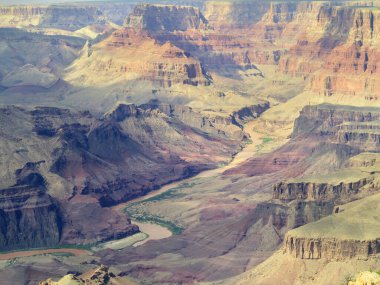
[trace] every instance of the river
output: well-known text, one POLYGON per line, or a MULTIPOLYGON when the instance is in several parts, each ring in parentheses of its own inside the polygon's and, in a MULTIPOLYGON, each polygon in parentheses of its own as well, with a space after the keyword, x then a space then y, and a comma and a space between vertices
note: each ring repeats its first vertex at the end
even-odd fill
MULTIPOLYGON (((266 134, 254 131, 257 121, 255 120, 248 123, 244 126, 244 131, 250 135, 252 143, 245 145, 243 149, 238 153, 234 157, 229 164, 222 167, 202 172, 195 176, 171 183, 166 185, 155 191, 153 191, 144 196, 136 198, 124 203, 118 205, 113 208, 119 211, 123 211, 129 204, 146 200, 146 199, 154 197, 180 185, 198 178, 207 178, 215 176, 222 173, 227 170, 237 166, 257 153, 257 146, 261 144, 266 134)), ((142 241, 135 243, 134 246, 138 246, 143 244, 150 240, 157 240, 169 237, 173 234, 166 228, 156 224, 139 222, 132 220, 133 223, 139 226, 141 231, 147 234, 148 238, 142 241)))
MULTIPOLYGON (((127 205, 153 197, 165 192, 182 184, 198 178, 206 178, 218 175, 229 169, 237 166, 257 153, 257 146, 262 144, 265 134, 254 131, 257 121, 255 120, 244 126, 244 131, 250 135, 252 142, 253 143, 245 145, 243 149, 234 157, 228 165, 215 169, 202 172, 195 176, 168 184, 155 191, 153 191, 144 196, 136 198, 125 203, 119 204, 113 208, 119 211, 123 211, 127 205)), ((139 222, 131 220, 133 223, 139 226, 140 230, 149 236, 145 239, 137 242, 132 246, 139 246, 151 240, 158 240, 170 237, 173 234, 166 228, 156 224, 139 222)), ((3 254, 0 254, 0 260, 11 259, 13 258, 30 256, 42 254, 65 253, 76 255, 90 254, 90 251, 79 249, 62 248, 60 249, 47 249, 39 250, 21 251, 3 254)))

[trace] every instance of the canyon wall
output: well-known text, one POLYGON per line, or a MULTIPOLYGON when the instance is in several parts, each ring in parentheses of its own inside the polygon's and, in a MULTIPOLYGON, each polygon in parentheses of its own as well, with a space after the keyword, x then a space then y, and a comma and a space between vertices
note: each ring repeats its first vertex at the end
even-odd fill
POLYGON ((285 239, 284 245, 285 247, 285 251, 296 258, 307 259, 319 259, 323 258, 329 260, 340 260, 353 258, 358 259, 366 259, 379 253, 380 251, 380 247, 379 240, 344 240, 332 238, 311 238, 295 237, 288 235, 285 239))
POLYGON ((75 62, 69 71, 67 79, 76 83, 89 85, 103 83, 94 78, 93 74, 97 74, 107 81, 119 82, 122 80, 143 80, 150 81, 162 87, 169 87, 175 84, 196 85, 210 85, 210 79, 204 71, 200 62, 190 56, 185 52, 179 48, 168 42, 161 45, 157 43, 143 30, 139 30, 128 28, 123 28, 116 31, 109 37, 99 43, 94 45, 75 62))
POLYGON ((278 199, 285 203, 293 203, 297 201, 320 201, 331 202, 334 206, 330 213, 320 220, 290 231, 286 234, 283 246, 285 252, 297 258, 306 259, 321 259, 333 260, 356 259, 366 259, 372 257, 380 252, 377 233, 372 227, 371 206, 376 208, 378 195, 374 195, 378 190, 377 161, 377 153, 379 149, 377 134, 379 118, 379 112, 377 108, 365 107, 355 107, 324 104, 304 107, 296 121, 292 136, 292 140, 303 140, 310 135, 316 138, 323 138, 324 143, 349 147, 351 152, 346 153, 345 162, 337 169, 324 175, 318 172, 308 175, 301 176, 294 180, 284 181, 274 185, 273 199, 278 199))
POLYGON ((237 2, 205 2, 203 10, 204 17, 196 8, 183 7, 144 5, 138 6, 126 20, 126 26, 151 31, 151 36, 163 43, 169 41, 195 57, 210 70, 217 72, 222 67, 230 68, 255 69, 259 63, 277 66, 278 71, 293 76, 307 78, 307 89, 322 95, 329 96, 334 94, 357 95, 366 100, 376 100, 379 87, 375 80, 377 69, 376 64, 378 56, 378 12, 376 8, 349 2, 341 3, 319 2, 250 3, 245 1, 237 2), (157 19, 165 19, 164 23, 176 23, 176 29, 159 23, 157 19))
POLYGON ((167 183, 194 175, 203 170, 212 169, 230 160, 232 155, 238 151, 247 137, 239 124, 234 121, 232 115, 224 117, 207 114, 185 106, 168 105, 154 102, 140 106, 120 104, 100 118, 93 117, 88 111, 78 112, 52 107, 40 107, 32 109, 24 109, 16 107, 3 107, 0 111, 0 129, 3 140, 0 146, 2 173, 0 187, 2 194, 0 198, 0 249, 54 246, 61 244, 85 244, 122 238, 138 231, 138 227, 132 225, 128 217, 118 212, 110 206, 141 196, 167 183), (97 220, 96 225, 87 221, 97 220))
MULTIPOLYGON (((126 5, 124 27, 108 37, 108 32, 84 48, 81 56, 68 70, 64 80, 79 86, 96 86, 100 82, 92 75, 96 73, 111 85, 117 85, 123 82, 148 81, 157 86, 151 90, 179 85, 207 86, 215 84, 212 75, 241 80, 250 80, 251 77, 269 79, 278 73, 279 80, 272 80, 273 84, 279 88, 284 84, 282 77, 299 78, 309 95, 322 97, 343 96, 350 102, 356 97, 365 102, 377 101, 380 87, 376 79, 379 54, 378 20, 380 15, 375 3, 333 2, 292 2, 274 3, 254 1, 228 1, 224 2, 208 1, 197 7, 174 5, 150 4, 139 4, 133 7, 126 5), (139 61, 131 60, 138 57, 139 61)), ((105 4, 93 5, 69 5, 2 7, 0 21, 14 23, 2 26, 34 26, 63 29, 74 31, 90 25, 103 24, 108 21, 101 11, 107 11, 108 18, 112 18, 112 9, 105 4), (23 24, 28 18, 31 23, 23 24), (64 22, 60 15, 69 21, 64 22)), ((120 22, 120 15, 116 15, 116 21, 120 22)))
POLYGON ((124 26, 129 28, 146 30, 153 34, 162 31, 169 32, 180 31, 184 31, 192 29, 203 29, 207 28, 208 23, 206 19, 200 11, 199 8, 188 6, 162 5, 147 4, 142 4, 136 6, 131 14, 125 19, 124 26))
POLYGON ((344 199, 358 193, 359 189, 368 184, 373 179, 369 178, 364 178, 354 182, 340 182, 338 185, 334 185, 322 182, 321 183, 305 182, 280 182, 274 186, 273 199, 279 199, 283 201, 298 200, 333 200, 344 199))

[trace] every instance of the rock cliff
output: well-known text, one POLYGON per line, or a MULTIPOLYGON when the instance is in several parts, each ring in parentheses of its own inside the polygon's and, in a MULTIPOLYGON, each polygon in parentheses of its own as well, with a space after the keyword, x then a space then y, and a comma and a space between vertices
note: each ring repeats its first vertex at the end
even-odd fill
POLYGON ((342 182, 337 185, 334 185, 323 182, 322 183, 304 182, 281 182, 275 185, 274 188, 273 199, 279 199, 284 201, 297 200, 345 200, 350 196, 354 195, 358 193, 359 189, 371 182, 374 178, 364 178, 354 182, 348 182, 346 183, 342 182))
POLYGON ((313 133, 320 136, 328 137, 332 142, 349 145, 365 150, 376 150, 378 146, 377 132, 380 114, 377 108, 362 108, 336 105, 322 104, 323 105, 307 106, 301 111, 299 118, 295 122, 293 135, 294 137, 301 136, 306 133, 313 133))
POLYGON ((162 31, 169 32, 180 31, 184 31, 192 29, 207 29, 208 23, 206 19, 200 11, 199 8, 188 6, 162 5, 151 4, 141 4, 136 6, 131 14, 125 19, 124 26, 135 29, 141 29, 146 30, 150 33, 156 33, 162 31))
POLYGON ((326 217, 288 232, 285 237, 284 244, 284 251, 297 258, 337 260, 348 259, 366 259, 379 253, 378 235, 374 229, 376 223, 370 213, 376 205, 378 194, 369 197, 378 190, 377 161, 377 154, 364 152, 368 150, 379 152, 377 141, 373 136, 377 129, 379 117, 378 109, 373 108, 324 105, 308 106, 303 109, 295 123, 292 139, 300 142, 310 135, 315 137, 324 138, 324 143, 329 142, 335 145, 343 145, 351 147, 351 154, 343 158, 345 162, 337 169, 324 175, 317 172, 310 176, 305 175, 294 180, 279 183, 274 185, 273 198, 286 203, 298 201, 328 201, 335 206, 326 217), (363 153, 353 156, 357 152, 363 153), (358 199, 357 201, 348 203, 348 202, 358 199))
POLYGON ((342 240, 334 238, 318 238, 314 239, 293 237, 288 235, 285 240, 285 248, 286 252, 297 258, 306 259, 318 259, 323 258, 328 260, 335 259, 337 260, 354 258, 357 259, 366 259, 380 252, 379 240, 367 240, 363 241, 359 240, 342 240))

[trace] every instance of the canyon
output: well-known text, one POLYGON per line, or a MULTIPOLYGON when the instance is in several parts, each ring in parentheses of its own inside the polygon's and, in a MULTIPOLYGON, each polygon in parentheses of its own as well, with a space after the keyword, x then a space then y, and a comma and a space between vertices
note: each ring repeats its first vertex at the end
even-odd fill
POLYGON ((380 149, 380 113, 378 73, 380 3, 376 1, 187 1, 131 1, 12 5, 0 5, 0 249, 5 258, 0 263, 0 279, 7 284, 326 284, 351 284, 379 270, 380 239, 378 217, 380 149))

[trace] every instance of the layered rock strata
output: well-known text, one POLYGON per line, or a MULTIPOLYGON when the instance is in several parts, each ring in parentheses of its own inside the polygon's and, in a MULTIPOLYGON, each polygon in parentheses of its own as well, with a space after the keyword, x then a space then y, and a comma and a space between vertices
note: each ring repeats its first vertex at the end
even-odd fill
POLYGON ((348 182, 346 183, 342 182, 337 185, 333 185, 328 183, 320 182, 322 183, 304 182, 280 182, 274 186, 273 197, 275 199, 279 199, 283 201, 298 200, 333 200, 344 199, 356 194, 360 191, 358 190, 373 180, 373 178, 364 178, 354 182, 348 182))
POLYGON ((95 73, 114 82, 122 80, 143 80, 150 81, 162 87, 170 87, 175 84, 196 85, 210 85, 210 79, 204 70, 200 62, 193 58, 187 53, 170 43, 159 44, 144 31, 137 30, 129 28, 123 28, 116 31, 109 37, 99 43, 94 45, 77 60, 69 70, 67 79, 71 81, 92 84, 100 83, 91 75, 95 73))
POLYGON ((288 235, 285 239, 284 245, 285 247, 285 251, 296 258, 307 259, 319 259, 323 258, 329 260, 338 260, 355 258, 356 259, 366 259, 379 253, 380 251, 380 239, 370 240, 347 240, 336 238, 311 238, 295 237, 288 235))

